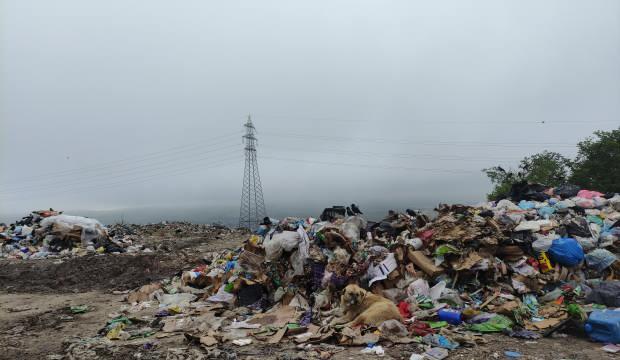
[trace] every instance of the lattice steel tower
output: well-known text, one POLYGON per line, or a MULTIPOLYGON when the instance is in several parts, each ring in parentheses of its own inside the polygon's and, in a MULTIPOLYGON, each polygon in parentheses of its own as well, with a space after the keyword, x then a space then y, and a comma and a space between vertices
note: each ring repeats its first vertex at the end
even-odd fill
POLYGON ((239 222, 239 227, 244 227, 254 231, 259 223, 266 215, 261 182, 258 168, 256 147, 257 141, 255 134, 255 128, 251 120, 250 114, 247 121, 244 125, 246 129, 246 133, 243 137, 245 145, 245 165, 239 222))

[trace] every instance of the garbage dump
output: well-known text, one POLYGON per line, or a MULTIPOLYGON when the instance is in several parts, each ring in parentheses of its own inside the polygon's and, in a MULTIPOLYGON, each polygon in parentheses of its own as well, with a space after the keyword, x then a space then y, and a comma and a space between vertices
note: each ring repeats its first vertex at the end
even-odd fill
POLYGON ((218 224, 198 224, 182 221, 165 221, 149 224, 136 224, 120 223, 104 226, 97 220, 79 216, 69 216, 53 210, 34 211, 10 225, 0 224, 0 258, 19 259, 35 259, 105 254, 147 254, 155 252, 167 254, 173 251, 176 240, 200 240, 206 238, 217 239, 225 243, 227 238, 239 236, 243 231, 234 230, 218 224))
POLYGON ((106 227, 97 220, 80 216, 66 215, 51 209, 49 210, 33 211, 31 214, 8 226, 0 223, 0 241, 3 245, 0 249, 0 257, 23 259, 36 259, 59 256, 82 255, 88 253, 123 252, 123 248, 119 246, 109 237, 106 227))
POLYGON ((349 214, 340 207, 327 208, 318 219, 289 217, 276 221, 270 219, 239 248, 205 254, 202 263, 168 280, 145 285, 128 293, 127 302, 100 330, 100 337, 119 341, 142 338, 148 343, 167 333, 183 333, 188 342, 215 353, 221 344, 241 346, 254 343, 275 344, 290 340, 304 350, 321 352, 328 351, 316 344, 355 345, 366 346, 365 352, 380 355, 386 345, 397 343, 420 343, 427 350, 416 357, 443 358, 456 348, 474 346, 488 341, 480 334, 495 333, 523 339, 536 339, 564 329, 578 329, 595 341, 618 343, 620 327, 619 305, 620 293, 618 250, 620 231, 620 195, 564 187, 555 189, 538 186, 521 186, 513 191, 513 198, 471 206, 442 204, 437 207, 437 217, 433 220, 411 209, 401 213, 390 211, 387 217, 377 222, 367 221, 358 209, 349 214))
POLYGON ((113 243, 125 250, 125 252, 130 254, 137 253, 148 253, 154 251, 160 251, 166 253, 171 252, 169 247, 157 240, 162 238, 171 240, 212 237, 218 238, 225 237, 231 233, 231 229, 218 224, 196 224, 183 221, 163 222, 148 224, 137 224, 117 223, 107 227, 110 238, 113 243))

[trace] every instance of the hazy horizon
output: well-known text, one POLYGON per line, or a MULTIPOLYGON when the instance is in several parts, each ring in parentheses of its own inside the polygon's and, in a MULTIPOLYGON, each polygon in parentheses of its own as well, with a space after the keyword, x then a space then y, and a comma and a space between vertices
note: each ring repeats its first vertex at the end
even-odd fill
POLYGON ((70 212, 98 213, 107 218, 124 217, 157 221, 172 214, 210 221, 238 216, 243 170, 242 127, 249 112, 257 129, 259 167, 268 214, 315 216, 326 206, 355 202, 375 215, 393 208, 433 208, 440 202, 473 204, 484 200, 491 185, 480 169, 496 165, 514 168, 522 157, 547 149, 573 158, 576 143, 596 131, 617 128, 620 110, 620 2, 612 0, 592 2, 569 0, 494 2, 341 1, 337 2, 231 1, 220 3, 189 0, 179 4, 156 0, 146 2, 58 0, 1 1, 0 8, 0 220, 10 223, 36 209, 52 207, 70 212))
MULTIPOLYGON (((121 222, 138 224, 157 223, 164 221, 187 221, 195 223, 212 224, 216 223, 234 227, 238 225, 239 207, 235 206, 212 208, 207 206, 185 207, 169 207, 148 206, 140 208, 133 208, 98 210, 86 209, 67 209, 53 208, 68 215, 76 215, 94 218, 105 224, 112 224, 121 222)), ((287 216, 291 216, 304 218, 309 217, 318 217, 324 208, 336 205, 348 206, 348 203, 330 203, 320 207, 275 208, 267 209, 270 216, 277 219, 281 219, 287 216)), ((402 206, 377 206, 365 207, 361 204, 361 209, 365 218, 372 221, 376 221, 384 218, 389 210, 403 211, 408 208, 419 210, 432 216, 435 205, 424 207, 402 204, 402 206)), ((22 213, 6 214, 0 218, 0 223, 10 224, 31 213, 30 212, 22 213)), ((46 209, 33 209, 33 211, 46 209)))

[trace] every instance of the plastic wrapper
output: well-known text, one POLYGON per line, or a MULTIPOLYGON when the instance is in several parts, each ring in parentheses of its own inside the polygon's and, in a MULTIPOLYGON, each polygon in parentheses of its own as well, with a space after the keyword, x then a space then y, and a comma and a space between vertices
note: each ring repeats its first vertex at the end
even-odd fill
POLYGON ((551 239, 546 238, 542 238, 537 240, 532 243, 532 249, 537 253, 545 252, 546 251, 552 246, 553 240, 551 239))
POLYGON ((617 260, 617 256, 609 251, 605 249, 595 249, 585 255, 586 264, 590 267, 595 269, 600 272, 612 265, 617 260))

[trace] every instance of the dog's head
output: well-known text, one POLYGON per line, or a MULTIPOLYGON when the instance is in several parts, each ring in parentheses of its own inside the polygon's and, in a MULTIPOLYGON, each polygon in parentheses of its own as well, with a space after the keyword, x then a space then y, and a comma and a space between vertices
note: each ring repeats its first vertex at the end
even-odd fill
POLYGON ((367 291, 354 284, 349 284, 351 285, 346 286, 343 292, 342 297, 342 302, 347 306, 354 306, 358 305, 362 303, 365 298, 367 291))

